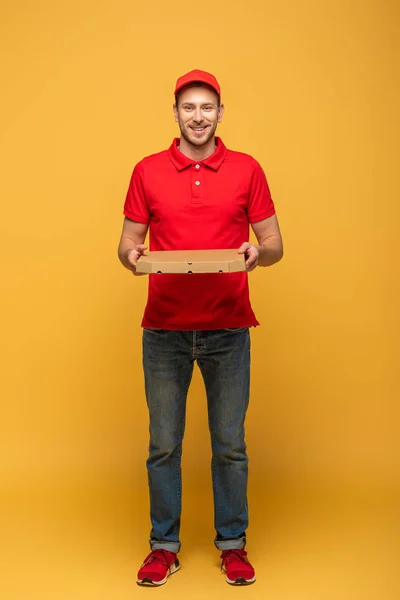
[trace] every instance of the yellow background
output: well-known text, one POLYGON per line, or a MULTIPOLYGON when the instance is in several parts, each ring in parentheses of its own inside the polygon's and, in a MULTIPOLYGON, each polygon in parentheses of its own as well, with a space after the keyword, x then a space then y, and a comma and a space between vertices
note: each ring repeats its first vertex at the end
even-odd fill
POLYGON ((285 260, 270 269, 259 269, 250 275, 253 306, 262 325, 253 332, 252 398, 246 427, 250 462, 250 504, 249 555, 257 568, 258 584, 239 592, 226 585, 213 544, 210 456, 203 385, 197 370, 189 395, 187 430, 184 447, 184 494, 182 570, 156 593, 172 598, 230 598, 236 594, 278 600, 395 599, 399 494, 397 428, 399 331, 398 186, 394 176, 398 161, 398 3, 389 0, 265 1, 198 3, 136 2, 132 0, 61 2, 23 0, 1 6, 1 318, 1 463, 3 572, 0 585, 3 600, 75 598, 122 600, 147 594, 135 584, 136 571, 148 550, 149 527, 146 470, 148 426, 142 382, 140 322, 146 298, 147 278, 132 278, 117 261, 116 251, 122 223, 122 207, 132 168, 143 156, 166 148, 177 131, 172 114, 173 86, 177 77, 194 67, 212 71, 220 81, 227 112, 218 131, 228 147, 254 155, 265 168, 275 202, 285 243, 285 260))

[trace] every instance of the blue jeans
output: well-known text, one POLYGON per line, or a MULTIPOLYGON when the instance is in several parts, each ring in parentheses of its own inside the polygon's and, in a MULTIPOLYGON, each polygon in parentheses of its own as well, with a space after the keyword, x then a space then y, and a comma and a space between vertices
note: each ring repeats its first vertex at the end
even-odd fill
POLYGON ((219 550, 238 549, 245 547, 248 522, 247 490, 248 464, 244 434, 244 423, 249 400, 250 368, 250 338, 248 328, 199 331, 179 331, 143 329, 143 360, 146 395, 150 418, 150 440, 147 464, 150 499, 150 512, 152 527, 150 535, 150 545, 153 550, 163 548, 175 553, 180 550, 181 482, 181 465, 182 443, 185 428, 186 400, 196 359, 202 374, 207 392, 208 417, 212 449, 212 477, 214 500, 214 523, 216 531, 215 545, 219 550))

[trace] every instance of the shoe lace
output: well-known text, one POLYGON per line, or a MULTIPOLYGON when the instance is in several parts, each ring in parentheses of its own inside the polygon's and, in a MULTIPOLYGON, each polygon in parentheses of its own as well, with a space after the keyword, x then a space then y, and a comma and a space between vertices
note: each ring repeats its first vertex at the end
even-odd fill
POLYGON ((169 567, 169 564, 168 559, 166 553, 168 551, 161 549, 157 549, 153 551, 146 557, 146 558, 142 566, 144 566, 152 563, 158 561, 156 562, 160 562, 163 564, 167 567, 169 567))
POLYGON ((244 563, 248 562, 246 558, 247 552, 243 549, 231 549, 229 550, 223 551, 221 555, 222 561, 221 569, 222 571, 222 566, 224 563, 228 563, 232 561, 233 560, 238 560, 244 563))

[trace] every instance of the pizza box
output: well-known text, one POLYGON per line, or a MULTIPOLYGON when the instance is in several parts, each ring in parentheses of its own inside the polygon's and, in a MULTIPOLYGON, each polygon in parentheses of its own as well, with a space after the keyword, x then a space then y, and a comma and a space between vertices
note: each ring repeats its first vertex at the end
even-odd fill
POLYGON ((245 272, 245 254, 238 254, 238 250, 234 249, 225 249, 223 250, 194 250, 172 251, 155 251, 147 252, 138 259, 136 271, 140 273, 155 274, 167 274, 176 273, 180 274, 211 273, 220 273, 245 272))

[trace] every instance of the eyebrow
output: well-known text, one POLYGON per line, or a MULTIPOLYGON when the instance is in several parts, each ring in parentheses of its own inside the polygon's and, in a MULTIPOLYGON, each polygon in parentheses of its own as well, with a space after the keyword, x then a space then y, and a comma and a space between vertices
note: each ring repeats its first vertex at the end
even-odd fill
MULTIPOLYGON (((213 102, 206 102, 204 103, 203 103, 199 106, 213 106, 217 105, 213 102)), ((195 103, 186 101, 182 103, 182 106, 186 105, 195 106, 195 103)))

